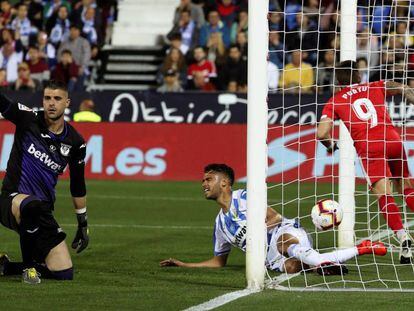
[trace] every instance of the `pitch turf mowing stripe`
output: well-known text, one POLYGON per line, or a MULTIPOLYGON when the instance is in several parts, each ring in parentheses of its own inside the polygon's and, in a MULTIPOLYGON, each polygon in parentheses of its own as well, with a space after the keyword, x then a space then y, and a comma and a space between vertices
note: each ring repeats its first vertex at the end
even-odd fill
POLYGON ((252 294, 260 292, 258 291, 260 290, 258 290, 246 289, 233 292, 228 293, 221 296, 219 296, 201 304, 194 306, 184 310, 185 311, 198 311, 211 310, 215 308, 217 308, 235 300, 252 294))
MULTIPOLYGON (((172 201, 206 201, 206 199, 202 197, 190 197, 166 196, 162 197, 156 196, 139 196, 123 195, 125 196, 117 195, 112 195, 92 194, 88 194, 88 198, 101 199, 108 199, 131 200, 149 200, 172 201)), ((297 200, 298 199, 293 199, 282 201, 269 199, 268 202, 273 203, 279 204, 297 200)), ((67 198, 71 198, 72 196, 65 194, 56 194, 57 197, 67 198)), ((300 200, 300 202, 305 203, 313 203, 316 201, 309 198, 309 200, 300 200)))
MULTIPOLYGON (((130 224, 90 224, 89 227, 98 228, 126 228, 147 229, 165 229, 170 230, 168 229, 187 230, 198 230, 200 229, 211 230, 214 228, 211 226, 170 226, 152 225, 130 224)), ((62 226, 75 227, 79 226, 76 224, 62 224, 62 226)))

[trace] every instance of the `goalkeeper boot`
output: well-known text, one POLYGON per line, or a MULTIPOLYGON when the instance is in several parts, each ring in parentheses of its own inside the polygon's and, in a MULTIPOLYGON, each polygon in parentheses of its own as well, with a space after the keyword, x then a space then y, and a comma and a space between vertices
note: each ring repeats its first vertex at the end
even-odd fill
POLYGON ((8 258, 7 254, 1 254, 0 252, 0 275, 3 276, 5 271, 5 267, 8 262, 10 262, 9 257, 8 258))
POLYGON ((403 235, 400 240, 401 243, 399 257, 400 255, 400 263, 403 264, 409 264, 413 262, 412 255, 411 247, 412 243, 412 240, 408 233, 407 233, 403 235))
POLYGON ((374 254, 378 256, 383 256, 387 254, 387 249, 383 243, 378 241, 374 242, 370 240, 364 240, 359 244, 357 245, 358 255, 373 254, 374 254))
POLYGON ((41 274, 37 272, 35 268, 28 268, 23 270, 22 279, 23 277, 23 282, 29 284, 33 285, 42 283, 41 282, 40 275, 41 274))
POLYGON ((348 268, 344 265, 339 264, 330 262, 324 262, 317 267, 316 272, 320 275, 326 276, 337 275, 344 275, 348 274, 348 268))

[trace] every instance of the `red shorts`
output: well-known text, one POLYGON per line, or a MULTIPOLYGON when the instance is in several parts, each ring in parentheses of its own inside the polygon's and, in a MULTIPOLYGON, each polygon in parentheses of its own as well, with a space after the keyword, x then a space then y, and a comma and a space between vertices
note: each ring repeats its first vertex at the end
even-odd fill
POLYGON ((378 143, 370 144, 368 149, 362 152, 358 152, 360 157, 362 166, 368 183, 371 185, 384 178, 409 178, 410 174, 407 162, 407 159, 404 147, 402 141, 390 141, 383 143, 384 142, 378 143))

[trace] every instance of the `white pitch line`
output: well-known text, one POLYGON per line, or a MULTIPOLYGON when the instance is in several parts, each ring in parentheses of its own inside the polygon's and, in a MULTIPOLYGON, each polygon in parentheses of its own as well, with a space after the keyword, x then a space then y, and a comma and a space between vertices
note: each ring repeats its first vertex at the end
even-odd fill
MULTIPOLYGON (((213 227, 207 226, 171 226, 153 225, 131 224, 90 224, 89 227, 96 228, 124 228, 145 229, 163 229, 192 230, 196 230, 200 229, 211 230, 213 229, 213 227)), ((62 224, 63 227, 77 227, 77 224, 62 224)))
POLYGON ((215 308, 216 308, 240 298, 259 292, 259 290, 245 289, 244 290, 240 290, 238 291, 232 292, 219 296, 201 304, 194 306, 184 310, 185 311, 200 311, 211 310, 215 308))

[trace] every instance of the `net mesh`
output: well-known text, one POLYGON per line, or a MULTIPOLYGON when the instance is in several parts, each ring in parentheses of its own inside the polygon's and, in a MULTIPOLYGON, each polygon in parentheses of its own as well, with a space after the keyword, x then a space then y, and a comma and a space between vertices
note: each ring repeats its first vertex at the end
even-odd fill
MULTIPOLYGON (((316 124, 325 103, 338 89, 334 81, 334 67, 339 63, 340 39, 340 5, 338 1, 310 1, 270 1, 269 17, 269 77, 277 77, 279 82, 276 86, 269 81, 269 111, 268 152, 269 162, 268 195, 269 205, 286 217, 299 219, 301 226, 307 230, 315 250, 322 253, 338 250, 338 232, 336 228, 326 231, 317 231, 311 221, 310 214, 312 206, 322 199, 332 199, 338 201, 338 174, 339 152, 331 156, 322 145, 316 141, 316 124)), ((370 255, 351 258, 346 264, 349 274, 341 276, 319 276, 310 268, 295 274, 280 273, 269 269, 267 287, 285 290, 321 290, 414 291, 414 266, 410 264, 400 265, 399 254, 400 244, 380 213, 376 196, 370 193, 361 165, 356 161, 355 221, 354 236, 356 243, 368 238, 385 242, 389 252, 384 258, 370 255)), ((363 82, 390 80, 414 87, 413 20, 414 12, 410 1, 365 0, 357 3, 357 65, 363 82)), ((400 131, 408 155, 408 167, 414 170, 414 162, 411 157, 411 151, 414 147, 414 134, 412 118, 414 109, 403 101, 402 97, 390 97, 386 102, 391 119, 400 131)), ((414 226, 414 213, 407 207, 403 196, 395 193, 394 197, 402 213, 405 228, 412 233, 414 226)), ((338 137, 338 131, 335 125, 333 137, 338 137)))

